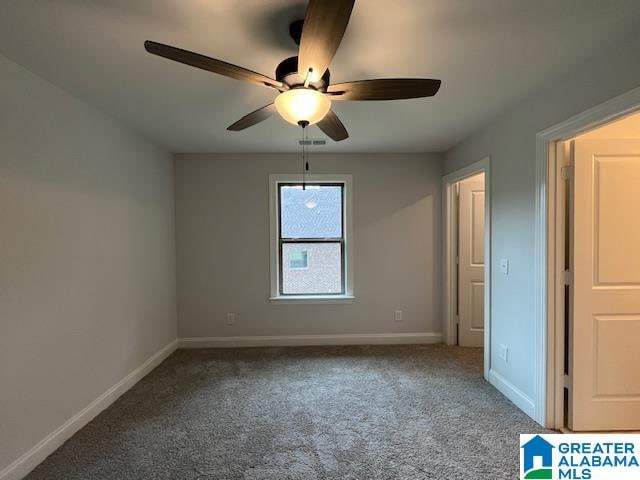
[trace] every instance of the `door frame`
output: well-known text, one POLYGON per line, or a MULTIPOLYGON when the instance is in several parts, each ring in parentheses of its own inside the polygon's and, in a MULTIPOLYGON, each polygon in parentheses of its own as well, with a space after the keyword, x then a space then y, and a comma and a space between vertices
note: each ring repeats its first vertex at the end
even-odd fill
POLYGON ((535 290, 534 316, 535 320, 535 348, 534 352, 535 372, 535 421, 548 428, 560 429, 564 427, 564 390, 565 384, 564 367, 564 296, 563 291, 564 280, 559 263, 563 258, 563 237, 559 232, 562 216, 557 214, 556 209, 562 182, 558 181, 560 176, 560 159, 557 153, 557 143, 616 120, 640 110, 640 86, 598 105, 540 132, 536 136, 535 224, 535 254, 534 258, 535 290))
POLYGON ((457 238, 457 230, 453 213, 453 207, 455 200, 455 183, 483 172, 485 181, 484 264, 484 376, 488 380, 491 346, 490 337, 491 324, 490 307, 491 291, 490 276, 491 254, 491 219, 490 200, 491 196, 490 183, 490 156, 479 161, 448 174, 443 177, 442 193, 443 217, 444 224, 443 235, 443 258, 444 294, 443 298, 444 314, 444 337, 446 345, 454 345, 456 341, 455 328, 457 322, 455 307, 457 299, 456 290, 457 281, 456 258, 456 252, 452 247, 457 238))

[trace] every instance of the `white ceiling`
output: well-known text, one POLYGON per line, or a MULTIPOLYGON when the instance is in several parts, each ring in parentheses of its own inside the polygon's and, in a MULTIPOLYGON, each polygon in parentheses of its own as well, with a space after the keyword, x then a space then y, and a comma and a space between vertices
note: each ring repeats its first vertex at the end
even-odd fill
MULTIPOLYGON (((229 79, 146 54, 142 41, 149 39, 192 50, 271 75, 279 61, 295 54, 295 46, 287 34, 288 22, 303 15, 305 4, 297 0, 0 0, 0 53, 125 123, 172 152, 296 151, 299 131, 276 116, 244 132, 226 132, 226 127, 247 113, 272 101, 275 91, 229 79)), ((443 79, 443 87, 435 98, 389 102, 334 102, 335 109, 352 136, 346 141, 321 147, 325 151, 443 151, 464 138, 521 97, 630 31, 640 18, 640 0, 357 0, 345 38, 331 67, 333 82, 380 77, 427 77, 443 79)), ((314 126, 310 136, 325 138, 314 126)))

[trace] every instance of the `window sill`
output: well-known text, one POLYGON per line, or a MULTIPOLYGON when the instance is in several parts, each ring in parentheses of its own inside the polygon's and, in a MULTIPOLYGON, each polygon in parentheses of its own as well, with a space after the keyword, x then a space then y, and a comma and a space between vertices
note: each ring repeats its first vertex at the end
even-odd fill
POLYGON ((351 295, 292 295, 290 296, 282 296, 270 297, 269 300, 272 304, 352 304, 355 297, 351 295))

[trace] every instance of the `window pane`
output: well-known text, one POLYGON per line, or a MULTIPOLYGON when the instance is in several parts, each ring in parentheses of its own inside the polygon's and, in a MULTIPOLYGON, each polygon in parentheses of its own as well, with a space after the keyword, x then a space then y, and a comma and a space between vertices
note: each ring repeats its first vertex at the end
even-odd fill
POLYGON ((305 191, 299 184, 294 186, 280 186, 281 199, 281 237, 286 238, 342 238, 342 188, 338 186, 307 185, 305 191))
POLYGON ((283 264, 282 279, 282 294, 342 294, 342 276, 341 243, 283 243, 282 248, 283 264), (303 256, 306 258, 307 268, 292 268, 292 261, 297 260, 303 256))
POLYGON ((292 250, 290 253, 290 259, 289 264, 290 268, 295 269, 308 268, 308 254, 306 250, 299 250, 301 251, 292 250))

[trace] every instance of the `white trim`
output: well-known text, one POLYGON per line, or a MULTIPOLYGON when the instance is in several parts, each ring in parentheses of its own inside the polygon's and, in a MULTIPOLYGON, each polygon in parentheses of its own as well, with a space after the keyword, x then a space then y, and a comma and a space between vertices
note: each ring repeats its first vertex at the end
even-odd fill
POLYGON ((640 109, 640 87, 639 87, 585 111, 536 135, 535 232, 535 254, 534 258, 535 280, 535 349, 534 353, 535 369, 535 413, 533 417, 537 422, 550 428, 561 428, 555 414, 556 408, 552 408, 562 393, 559 389, 556 343, 556 317, 547 314, 557 310, 553 293, 549 290, 555 288, 555 284, 551 277, 555 275, 555 265, 551 268, 548 261, 550 255, 555 255, 555 229, 549 227, 548 201, 551 194, 547 188, 550 176, 549 161, 555 161, 555 142, 570 138, 587 131, 625 116, 640 109))
POLYGON ((291 296, 284 296, 272 297, 268 300, 273 304, 348 304, 353 303, 355 297, 351 295, 293 295, 291 296))
POLYGON ((484 377, 488 379, 491 355, 491 202, 491 181, 490 156, 456 171, 443 176, 443 219, 444 223, 443 242, 443 256, 444 260, 443 277, 445 287, 443 300, 445 321, 444 330, 445 344, 452 345, 456 344, 455 331, 455 290, 457 282, 455 264, 455 255, 451 247, 455 233, 455 225, 451 218, 454 190, 452 185, 464 179, 480 173, 485 173, 485 208, 484 253, 485 263, 484 274, 485 290, 484 313, 485 324, 484 333, 484 377))
POLYGON ((565 269, 565 233, 565 204, 557 205, 560 200, 564 201, 569 193, 564 185, 563 168, 568 165, 570 155, 564 141, 548 142, 546 187, 547 192, 546 225, 547 230, 546 253, 546 309, 546 343, 545 373, 544 379, 547 397, 542 399, 545 403, 545 426, 557 429, 564 429, 564 389, 566 385, 566 379, 564 367, 565 347, 564 343, 565 333, 565 288, 567 277, 565 269), (549 401, 549 396, 554 396, 549 401))
POLYGON ((435 344, 442 343, 442 334, 435 332, 425 332, 423 333, 362 334, 320 335, 258 336, 226 337, 206 337, 180 338, 178 342, 179 348, 227 348, 250 347, 297 346, 361 345, 435 344))
MULTIPOLYGON (((354 297, 354 276, 353 223, 352 210, 353 186, 352 175, 336 174, 311 174, 306 176, 306 181, 310 183, 344 183, 344 223, 345 273, 345 295, 336 295, 335 299, 344 304, 343 298, 354 297)), ((289 297, 283 297, 279 296, 278 247, 278 236, 277 187, 278 183, 301 182, 301 174, 270 174, 269 179, 269 207, 270 229, 270 299, 276 299, 278 303, 290 302, 289 297)), ((327 303, 325 302, 297 302, 301 303, 327 303)))
POLYGON ((129 374, 98 397, 87 406, 72 417, 0 472, 0 480, 19 480, 25 476, 57 449, 67 440, 120 397, 176 350, 178 340, 174 340, 157 352, 129 374))
POLYGON ((525 413, 531 417, 533 417, 535 413, 535 406, 534 401, 511 383, 505 378, 494 370, 492 368, 488 374, 488 381, 506 397, 525 413))

